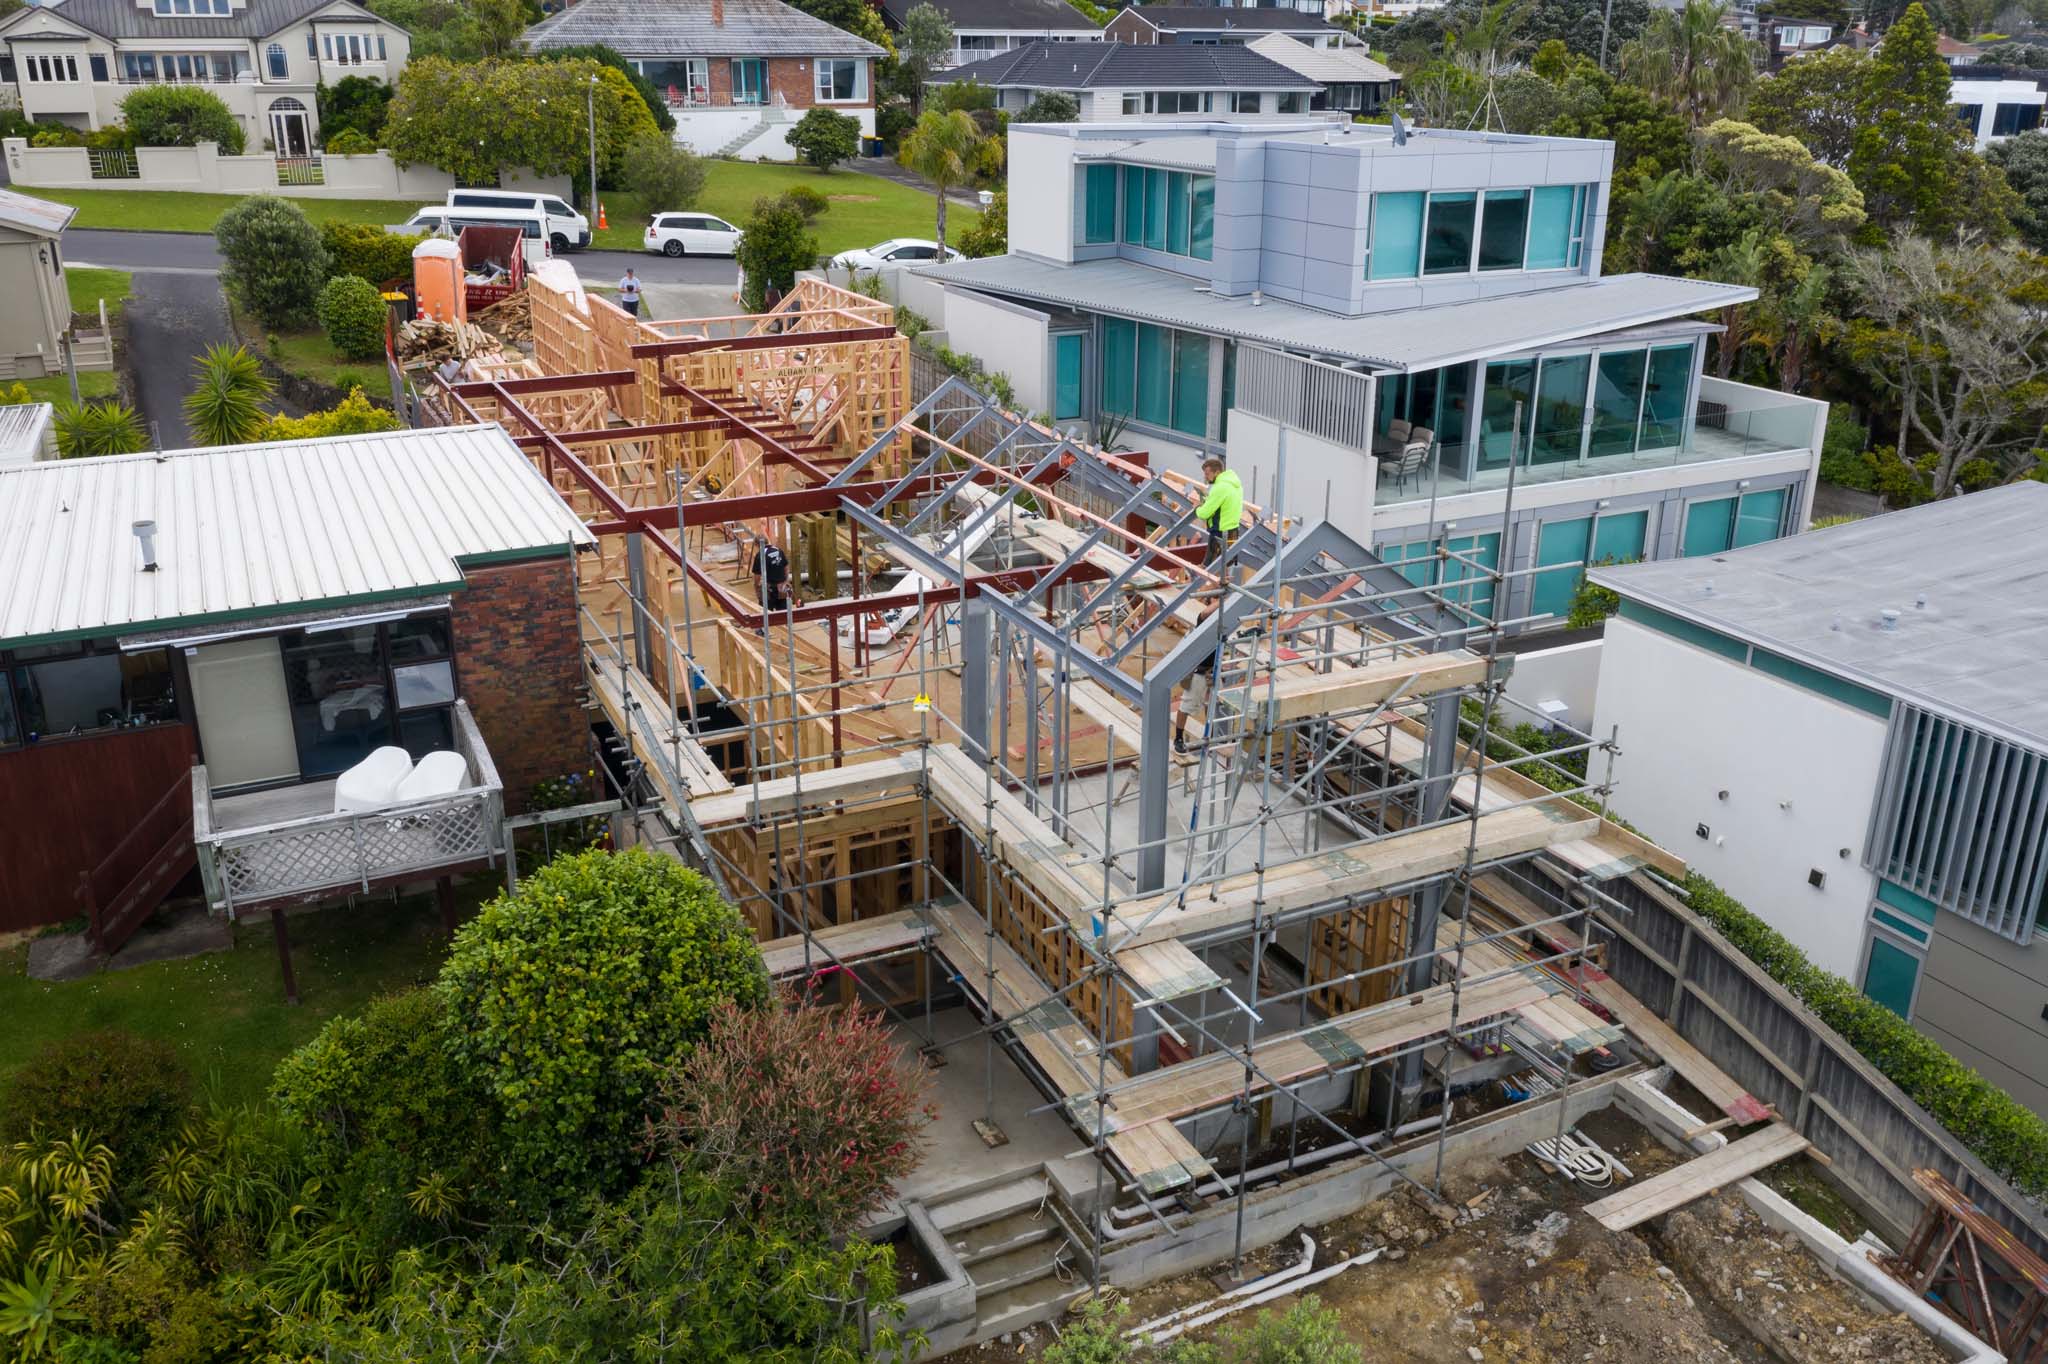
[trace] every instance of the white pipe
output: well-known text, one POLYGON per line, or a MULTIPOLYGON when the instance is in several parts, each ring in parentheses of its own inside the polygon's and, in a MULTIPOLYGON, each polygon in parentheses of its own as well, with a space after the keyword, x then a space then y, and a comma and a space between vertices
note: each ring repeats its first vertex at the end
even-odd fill
POLYGON ((1284 1269, 1260 1277, 1210 1298, 1175 1310, 1130 1329, 1126 1334, 1128 1338, 1140 1338, 1220 1302, 1262 1291, 1293 1280, 1308 1272, 1312 1266, 1317 1242, 1305 1231, 1301 1231, 1303 1251, 1298 1261, 1284 1269))
POLYGON ((1271 1300, 1296 1293, 1328 1279, 1355 1265, 1378 1259, 1384 1247, 1375 1248, 1298 1279, 1269 1288, 1264 1291, 1171 1326, 1152 1338, 1152 1343, 1157 1344, 1170 1340, 1187 1330, 1204 1325, 1252 1306, 1260 1305, 1271 1300))

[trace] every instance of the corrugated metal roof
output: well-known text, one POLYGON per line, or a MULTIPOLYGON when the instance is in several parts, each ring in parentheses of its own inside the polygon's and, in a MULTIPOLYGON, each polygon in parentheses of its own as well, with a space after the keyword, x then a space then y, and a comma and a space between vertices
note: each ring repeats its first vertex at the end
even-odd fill
POLYGON ((1424 370, 1753 301, 1756 289, 1648 274, 1615 275, 1501 297, 1347 316, 1267 298, 1255 305, 1250 296, 1225 297, 1208 292, 1203 281, 1123 260, 1101 260, 1069 265, 1011 255, 926 267, 917 273, 949 284, 1205 332, 1397 370, 1424 370))
POLYGON ((26 403, 0 406, 0 468, 31 463, 43 458, 52 448, 50 444, 54 406, 47 403, 26 403))
POLYGON ((262 38, 324 9, 342 7, 354 18, 376 18, 353 0, 248 0, 225 16, 160 16, 130 0, 61 0, 40 8, 107 38, 176 39, 262 38))
POLYGON ((500 427, 472 426, 52 462, 0 471, 0 645, 128 632, 141 626, 226 621, 300 608, 416 596, 461 586, 464 564, 591 544, 591 534, 500 427), (133 522, 155 520, 158 571, 144 573, 133 522))
POLYGON ((1313 90, 1316 84, 1245 46, 1227 44, 1207 45, 1064 42, 1040 40, 932 75, 933 84, 973 80, 992 87, 1040 89, 1181 90, 1313 90))
POLYGON ((1392 70, 1354 48, 1315 48, 1284 33, 1271 33, 1250 42, 1246 47, 1310 79, 1326 83, 1391 83, 1399 78, 1392 70))
MULTIPOLYGON (((1099 34, 1101 27, 1063 0, 940 0, 938 7, 947 17, 956 31, 1069 31, 1099 34)), ((900 29, 907 14, 921 0, 881 0, 882 11, 891 24, 900 29)))
POLYGON ((1590 570, 1589 577, 1633 600, 1935 712, 1951 716, 2038 748, 2048 746, 2048 688, 2041 679, 2048 660, 2048 542, 2040 531, 2048 516, 2048 485, 2022 482, 1718 554, 1590 570), (1882 612, 1899 611, 1896 629, 1885 630, 1882 612))
POLYGON ((55 237, 62 233, 78 212, 76 207, 34 197, 0 188, 0 225, 37 236, 55 237))
POLYGON ((711 0, 583 0, 527 29, 523 40, 529 49, 542 50, 596 43, 607 44, 629 58, 666 58, 689 56, 881 56, 882 48, 777 0, 722 0, 722 22, 713 22, 711 0))

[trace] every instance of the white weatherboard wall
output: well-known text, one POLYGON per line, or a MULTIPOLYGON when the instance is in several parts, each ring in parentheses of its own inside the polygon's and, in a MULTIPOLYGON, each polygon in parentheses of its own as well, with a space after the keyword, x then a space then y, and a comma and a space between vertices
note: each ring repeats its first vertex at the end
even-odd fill
POLYGON ((1874 879, 1859 865, 1887 727, 1879 718, 1620 618, 1607 622, 1592 731, 1602 737, 1619 726, 1612 808, 1650 839, 1674 851, 1800 947, 1819 967, 1856 980, 1874 879), (1826 876, 1822 890, 1806 884, 1810 868, 1826 876), (1706 840, 1695 836, 1700 823, 1712 831, 1706 840))
POLYGON ((1018 409, 1025 412, 1050 411, 1052 404, 1048 329, 1050 318, 1044 313, 986 296, 947 289, 944 325, 950 349, 975 356, 988 372, 1005 374, 1010 381, 1018 409))
POLYGON ((1562 719, 1573 728, 1586 733, 1594 722, 1602 654, 1602 640, 1592 639, 1545 649, 1516 652, 1505 691, 1519 709, 1510 707, 1509 720, 1539 723, 1548 715, 1541 708, 1544 702, 1555 700, 1567 706, 1562 719))
MULTIPOLYGON (((702 155, 724 155, 747 161, 795 162, 801 157, 786 139, 801 115, 793 111, 766 106, 758 107, 690 109, 673 110, 677 125, 672 138, 677 144, 702 155)), ((875 112, 872 107, 838 111, 856 118, 863 136, 875 135, 875 112)))

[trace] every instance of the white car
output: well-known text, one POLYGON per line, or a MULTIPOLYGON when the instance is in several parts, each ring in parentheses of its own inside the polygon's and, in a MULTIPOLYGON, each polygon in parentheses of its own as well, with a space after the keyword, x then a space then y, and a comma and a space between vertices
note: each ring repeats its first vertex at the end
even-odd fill
POLYGON ((935 242, 925 239, 896 238, 884 241, 867 248, 843 252, 833 258, 831 264, 836 267, 858 270, 874 270, 884 266, 911 266, 932 263, 941 259, 948 262, 962 259, 961 253, 950 248, 941 249, 935 242))
POLYGON ((672 257, 691 255, 735 255, 742 231, 718 217, 701 213, 664 213, 655 216, 645 231, 643 239, 645 249, 672 257))

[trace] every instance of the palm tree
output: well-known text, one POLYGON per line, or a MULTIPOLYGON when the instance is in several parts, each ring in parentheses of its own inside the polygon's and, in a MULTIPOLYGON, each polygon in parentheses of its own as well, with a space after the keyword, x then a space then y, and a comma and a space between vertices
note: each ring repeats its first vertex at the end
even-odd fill
POLYGON ((927 110, 919 119, 903 143, 899 156, 899 163, 933 184, 937 193, 936 240, 942 248, 946 243, 947 191, 972 179, 975 159, 982 137, 972 117, 964 111, 927 110))
POLYGON ((196 387, 183 403, 186 419, 195 440, 208 445, 232 445, 256 441, 270 417, 261 407, 272 395, 273 386, 256 359, 244 347, 216 344, 195 364, 196 387))
POLYGON ((99 403, 62 403, 56 407, 53 418, 54 434, 60 457, 76 458, 139 452, 146 448, 148 442, 136 411, 110 399, 99 403))
POLYGON ((1737 30, 1722 23, 1727 9, 1715 0, 1688 0, 1682 11, 1655 10, 1639 36, 1624 46, 1620 55, 1623 76, 1687 116, 1692 127, 1697 128, 1711 116, 1739 109, 1756 77, 1754 45, 1737 30))
MULTIPOLYGON (((1748 230, 1736 241, 1725 245, 1715 252, 1708 267, 1708 277, 1727 283, 1765 290, 1771 261, 1773 240, 1767 229, 1756 227, 1748 230)), ((1756 315, 1762 303, 1736 304, 1722 309, 1723 332, 1717 339, 1717 376, 1726 380, 1731 377, 1736 359, 1744 348, 1756 340, 1760 320, 1756 315)))

